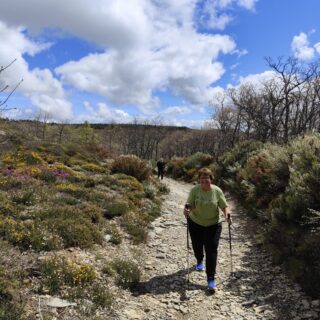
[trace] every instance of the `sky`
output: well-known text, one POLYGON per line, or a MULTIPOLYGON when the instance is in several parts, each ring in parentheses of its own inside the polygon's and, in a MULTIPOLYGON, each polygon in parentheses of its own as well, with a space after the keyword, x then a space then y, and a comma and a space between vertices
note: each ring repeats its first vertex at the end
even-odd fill
MULTIPOLYGON (((89 0, 0 0, 0 66, 6 66, 15 59, 14 64, 0 73, 0 89, 7 85, 11 88, 24 79, 7 103, 7 110, 1 115, 15 119, 37 119, 42 118, 57 122, 80 123, 87 121, 91 123, 130 123, 137 119, 142 122, 156 121, 169 125, 201 128, 212 114, 212 101, 228 87, 237 86, 246 81, 256 83, 271 73, 264 58, 295 57, 302 62, 310 62, 320 57, 320 0, 89 0)), ((0 93, 0 101, 5 99, 5 93, 0 93)))

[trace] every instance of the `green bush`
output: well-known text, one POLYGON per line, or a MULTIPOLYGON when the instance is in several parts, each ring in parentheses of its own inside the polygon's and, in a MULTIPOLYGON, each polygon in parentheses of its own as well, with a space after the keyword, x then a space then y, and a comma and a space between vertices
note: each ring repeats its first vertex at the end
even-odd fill
POLYGON ((127 214, 123 216, 122 225, 126 230, 132 237, 134 243, 137 244, 141 243, 146 242, 148 234, 146 229, 147 221, 146 221, 138 214, 134 212, 128 212, 127 214))
POLYGON ((54 218, 47 221, 48 226, 47 227, 51 229, 53 233, 57 234, 62 240, 64 248, 73 247, 79 247, 82 249, 89 248, 96 244, 102 244, 103 240, 101 233, 97 226, 93 224, 87 219, 82 217, 78 217, 78 219, 68 218, 54 218))
POLYGON ((150 184, 146 183, 144 183, 144 191, 146 198, 153 200, 154 199, 156 195, 156 191, 155 187, 150 184))
POLYGON ((265 145, 264 148, 249 156, 242 168, 239 168, 236 174, 236 182, 238 185, 235 190, 239 193, 246 202, 247 206, 250 204, 250 208, 266 208, 272 200, 280 194, 284 192, 288 184, 289 174, 289 156, 285 147, 274 145, 265 145))
POLYGON ((97 284, 96 284, 92 286, 90 290, 90 296, 92 300, 97 309, 98 307, 110 309, 113 303, 113 298, 114 300, 112 293, 106 288, 101 285, 97 284))
POLYGON ((112 218, 116 216, 120 216, 125 214, 129 211, 130 207, 129 208, 128 200, 124 198, 113 198, 115 199, 110 199, 105 205, 105 207, 104 216, 108 218, 112 218))
POLYGON ((111 237, 110 242, 117 245, 121 243, 122 241, 122 237, 120 233, 118 228, 117 228, 116 224, 112 223, 111 223, 106 226, 106 233, 110 235, 111 235, 111 237))
POLYGON ((124 155, 115 159, 113 163, 112 162, 111 171, 113 173, 123 173, 130 176, 135 177, 138 181, 142 182, 146 180, 148 180, 152 173, 151 169, 146 161, 142 160, 137 157, 133 155, 124 155))
POLYGON ((183 165, 186 170, 195 169, 201 169, 202 167, 206 167, 210 165, 213 161, 213 157, 211 155, 199 152, 197 152, 186 159, 183 165))
POLYGON ((98 173, 105 173, 106 171, 106 169, 105 168, 93 163, 89 163, 82 165, 82 168, 87 171, 98 173))
POLYGON ((36 199, 35 194, 35 190, 31 189, 29 190, 21 190, 13 192, 11 197, 13 202, 17 204, 21 204, 26 206, 30 206, 35 204, 36 199))
POLYGON ((185 171, 183 166, 185 161, 185 158, 174 158, 170 160, 167 165, 167 173, 176 179, 181 178, 183 178, 185 175, 185 171))
POLYGON ((137 264, 131 261, 121 259, 117 259, 112 262, 112 266, 116 273, 116 284, 123 288, 128 288, 139 283, 141 275, 141 273, 139 268, 137 264))
POLYGON ((49 289, 50 294, 57 294, 61 289, 64 285, 75 286, 85 286, 93 283, 97 276, 96 272, 91 265, 84 264, 80 264, 73 262, 69 260, 64 257, 53 257, 53 258, 46 260, 41 264, 40 268, 42 275, 42 285, 49 289))
POLYGON ((159 192, 163 194, 168 194, 170 193, 170 189, 166 184, 162 183, 160 183, 158 187, 159 192))
POLYGON ((49 228, 47 228, 45 224, 43 224, 38 221, 17 221, 9 217, 2 217, 0 220, 0 236, 8 241, 12 244, 17 246, 23 250, 33 249, 37 251, 49 251, 58 249, 62 247, 61 240, 57 234, 50 232, 49 228))
POLYGON ((98 223, 102 221, 103 217, 102 211, 101 207, 91 203, 86 202, 82 204, 81 204, 78 209, 80 210, 82 215, 86 218, 88 218, 90 219, 92 223, 98 223))

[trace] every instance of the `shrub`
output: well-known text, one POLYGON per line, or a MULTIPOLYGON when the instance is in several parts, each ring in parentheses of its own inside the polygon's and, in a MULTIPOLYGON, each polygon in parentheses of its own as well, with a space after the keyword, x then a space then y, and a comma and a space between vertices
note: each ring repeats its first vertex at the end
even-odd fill
POLYGON ((199 152, 197 152, 186 159, 183 165, 186 170, 195 169, 200 169, 200 168, 209 166, 213 161, 213 157, 211 155, 199 152))
POLYGON ((100 173, 105 173, 106 171, 106 169, 105 168, 93 163, 89 163, 82 165, 82 167, 83 169, 91 172, 100 173))
POLYGON ((25 162, 29 165, 35 165, 42 164, 43 162, 43 161, 40 155, 36 152, 30 152, 25 155, 25 162))
POLYGON ((183 165, 185 161, 185 158, 174 158, 168 162, 167 167, 167 173, 171 175, 172 175, 172 177, 176 179, 184 177, 185 173, 183 165))
POLYGON ((51 233, 46 226, 37 221, 38 222, 26 221, 16 221, 13 219, 8 217, 0 219, 0 236, 7 240, 12 244, 15 245, 24 250, 27 250, 31 248, 37 251, 41 251, 43 250, 47 251, 54 250, 58 249, 62 247, 60 238, 56 235, 51 233))
POLYGON ((162 183, 160 183, 158 187, 159 192, 163 194, 168 194, 170 193, 170 189, 166 184, 162 183))
POLYGON ((61 287, 65 285, 74 286, 84 286, 93 283, 97 276, 96 272, 91 265, 84 264, 77 264, 69 260, 64 257, 55 257, 45 261, 41 264, 40 268, 43 278, 43 285, 49 289, 50 294, 56 294, 60 292, 61 287))
POLYGON ((18 189, 22 188, 23 184, 23 181, 17 177, 14 177, 7 176, 3 177, 0 177, 0 189, 6 191, 8 191, 14 189, 18 189))
POLYGON ((68 182, 64 183, 58 183, 60 184, 56 185, 56 188, 59 192, 68 193, 77 197, 81 197, 85 195, 86 191, 78 185, 68 182))
POLYGON ((116 174, 112 177, 114 178, 113 182, 117 185, 121 187, 121 189, 125 190, 126 191, 134 191, 143 192, 144 188, 142 183, 138 181, 135 177, 124 174, 116 174))
POLYGON ((94 204, 90 203, 84 203, 78 207, 84 217, 89 218, 93 223, 97 223, 101 222, 103 217, 102 213, 102 209, 98 206, 94 204))
POLYGON ((26 190, 13 192, 12 197, 11 197, 13 202, 18 204, 22 204, 26 206, 30 206, 34 204, 36 199, 35 196, 35 190, 31 190, 33 189, 29 190, 26 190))
POLYGON ((150 184, 144 183, 144 190, 145 196, 149 199, 154 199, 156 195, 156 189, 150 184))
POLYGON ((124 198, 113 198, 115 199, 110 199, 110 201, 105 204, 105 211, 104 213, 105 217, 110 218, 112 218, 116 216, 120 216, 127 213, 128 212, 130 208, 129 209, 128 201, 124 198))
POLYGON ((112 263, 108 263, 103 266, 101 271, 106 275, 109 276, 113 276, 115 275, 115 271, 113 267, 112 263))
POLYGON ((56 175, 52 172, 48 171, 42 171, 40 175, 40 179, 50 184, 55 183, 57 179, 56 175))
POLYGON ((279 194, 283 193, 288 185, 289 173, 289 158, 288 153, 285 147, 274 145, 266 145, 264 148, 248 157, 247 161, 242 169, 239 169, 236 175, 236 181, 239 186, 237 190, 243 195, 246 202, 256 208, 265 207, 279 194))
POLYGON ((80 216, 78 219, 68 218, 54 218, 47 221, 48 227, 62 239, 65 248, 72 247, 89 248, 96 244, 102 244, 103 240, 101 233, 97 226, 93 224, 88 220, 80 216))
POLYGON ((106 233, 110 235, 111 235, 111 237, 110 242, 117 245, 121 243, 122 241, 122 237, 120 233, 118 228, 117 228, 116 224, 111 223, 106 226, 106 233))
POLYGON ((18 294, 17 290, 18 286, 18 280, 13 277, 13 273, 6 271, 4 267, 0 266, 0 320, 13 320, 20 319, 23 314, 23 306, 19 304, 14 301, 14 296, 18 294))
POLYGON ((147 234, 146 225, 146 221, 143 220, 141 216, 140 216, 136 213, 132 212, 128 212, 123 218, 122 223, 126 230, 132 237, 135 244, 140 244, 138 243, 146 242, 148 233, 147 234))
POLYGON ((128 288, 140 282, 141 273, 137 264, 131 261, 121 259, 117 259, 112 262, 112 266, 116 273, 117 274, 116 279, 116 283, 123 288, 128 288))
POLYGON ((113 296, 110 291, 106 288, 98 284, 96 284, 92 286, 90 290, 90 297, 95 306, 98 307, 110 309, 113 303, 113 296))
POLYGON ((152 171, 147 162, 133 155, 124 155, 115 159, 113 163, 112 162, 111 171, 113 173, 123 173, 127 175, 135 177, 137 180, 141 182, 148 179, 151 175, 152 171))

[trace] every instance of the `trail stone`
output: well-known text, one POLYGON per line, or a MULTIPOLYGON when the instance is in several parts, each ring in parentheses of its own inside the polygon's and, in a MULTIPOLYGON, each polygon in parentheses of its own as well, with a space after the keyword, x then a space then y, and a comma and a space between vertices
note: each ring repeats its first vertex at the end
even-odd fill
POLYGON ((45 300, 44 304, 50 307, 55 308, 63 308, 71 306, 75 306, 78 304, 71 302, 55 297, 51 297, 46 301, 45 300))

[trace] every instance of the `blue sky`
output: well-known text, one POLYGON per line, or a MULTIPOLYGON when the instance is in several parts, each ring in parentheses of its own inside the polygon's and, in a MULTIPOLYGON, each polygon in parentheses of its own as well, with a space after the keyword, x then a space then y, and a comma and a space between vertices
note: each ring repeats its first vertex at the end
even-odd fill
POLYGON ((130 123, 135 118, 148 122, 156 118, 167 124, 200 127, 210 118, 210 103, 229 86, 236 86, 246 81, 257 82, 269 72, 264 57, 294 56, 302 62, 311 62, 320 56, 320 2, 316 0, 100 0, 93 1, 86 0, 0 0, 0 38, 1 42, 0 65, 4 66, 14 59, 18 60, 0 76, 0 89, 6 83, 12 87, 23 77, 23 83, 9 101, 8 107, 17 109, 6 112, 5 116, 18 119, 44 117, 54 121, 81 122, 105 122, 130 123))

